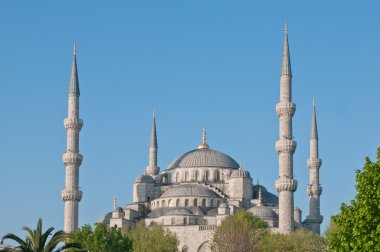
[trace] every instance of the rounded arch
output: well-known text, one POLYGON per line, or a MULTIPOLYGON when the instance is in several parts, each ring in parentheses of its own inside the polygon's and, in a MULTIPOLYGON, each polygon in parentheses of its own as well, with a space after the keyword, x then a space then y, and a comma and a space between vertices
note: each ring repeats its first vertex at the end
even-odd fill
POLYGON ((195 181, 199 181, 200 178, 200 174, 199 170, 196 170, 195 173, 195 181))
POLYGON ((194 203, 193 205, 196 206, 198 206, 198 201, 195 197, 193 204, 194 203))
POLYGON ((185 171, 184 181, 187 182, 189 181, 189 172, 187 171, 185 171))
POLYGON ((176 203, 177 208, 180 204, 180 199, 177 199, 176 202, 176 203))
POLYGON ((185 199, 185 206, 189 206, 189 199, 185 199))
POLYGON ((210 177, 210 172, 208 169, 205 174, 205 180, 206 182, 209 181, 210 177))
POLYGON ((219 170, 215 170, 214 173, 214 180, 216 181, 220 181, 220 171, 219 170))
POLYGON ((175 182, 178 183, 179 181, 179 172, 176 172, 175 175, 175 182))
POLYGON ((210 241, 206 241, 202 243, 198 248, 197 252, 211 252, 211 245, 210 241))
POLYGON ((164 201, 163 199, 161 204, 163 208, 164 206, 165 208, 166 204, 165 199, 164 201))

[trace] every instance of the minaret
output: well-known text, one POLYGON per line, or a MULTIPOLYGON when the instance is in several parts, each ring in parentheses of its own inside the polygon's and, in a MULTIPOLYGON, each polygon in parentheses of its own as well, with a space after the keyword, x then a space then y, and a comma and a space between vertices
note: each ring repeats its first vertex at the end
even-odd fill
POLYGON ((75 231, 78 227, 78 204, 82 197, 82 192, 79 187, 79 167, 81 164, 83 157, 79 152, 79 133, 84 122, 79 117, 79 98, 80 94, 76 58, 76 45, 74 44, 72 69, 68 95, 68 117, 63 121, 67 132, 67 146, 66 151, 63 155, 63 161, 66 167, 65 189, 61 191, 61 196, 64 202, 64 232, 71 233, 75 231))
POLYGON ((156 117, 155 108, 153 111, 153 119, 151 133, 150 145, 149 158, 149 163, 145 170, 145 174, 148 175, 155 176, 159 174, 160 169, 157 165, 157 153, 158 147, 157 143, 156 124, 156 117))
POLYGON ((279 139, 276 143, 275 146, 279 156, 279 176, 275 183, 275 186, 279 194, 279 232, 285 234, 294 231, 294 192, 297 188, 297 182, 294 178, 293 173, 293 157, 296 147, 296 143, 293 139, 292 130, 292 118, 296 109, 296 105, 292 103, 291 88, 292 76, 288 40, 288 28, 286 23, 285 26, 285 33, 283 54, 281 71, 280 88, 280 102, 276 105, 276 109, 279 119, 279 139))
POLYGON ((318 148, 318 137, 317 124, 315 104, 315 99, 313 99, 313 103, 312 122, 311 126, 310 149, 310 157, 307 162, 309 169, 310 176, 309 180, 309 184, 307 187, 307 192, 309 196, 309 214, 306 218, 306 223, 309 227, 311 231, 315 233, 320 234, 320 225, 323 221, 323 217, 320 213, 320 196, 322 192, 322 188, 319 183, 319 169, 322 163, 322 159, 319 159, 318 148))

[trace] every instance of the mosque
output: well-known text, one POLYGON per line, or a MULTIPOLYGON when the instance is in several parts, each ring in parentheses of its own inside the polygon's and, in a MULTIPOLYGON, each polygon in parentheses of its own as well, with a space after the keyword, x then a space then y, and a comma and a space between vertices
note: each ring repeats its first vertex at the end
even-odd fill
MULTIPOLYGON (((279 175, 274 184, 278 194, 270 193, 264 185, 253 184, 251 175, 230 156, 222 152, 211 148, 207 142, 205 128, 202 133, 202 139, 198 147, 185 153, 177 158, 162 171, 158 168, 157 155, 158 146, 157 141, 156 118, 154 113, 151 133, 149 155, 149 162, 145 169, 141 169, 142 175, 137 177, 133 186, 133 201, 124 208, 119 207, 115 197, 113 210, 99 219, 109 227, 132 227, 139 221, 144 220, 147 225, 156 223, 173 232, 178 236, 180 242, 179 249, 183 251, 210 251, 209 247, 213 234, 224 218, 235 213, 242 208, 265 221, 273 232, 284 233, 289 233, 300 227, 308 229, 319 234, 323 217, 320 212, 320 196, 323 190, 319 182, 319 169, 322 162, 318 154, 318 138, 315 103, 313 103, 310 144, 310 157, 308 163, 310 178, 307 190, 309 197, 309 213, 306 218, 302 220, 302 211, 294 205, 294 193, 297 189, 297 182, 294 178, 293 169, 293 156, 297 145, 293 138, 292 127, 292 118, 296 110, 296 106, 292 101, 292 75, 288 39, 288 30, 286 24, 280 82, 280 101, 275 105, 279 120, 279 138, 274 145, 279 157, 279 175)), ((69 233, 78 228, 78 205, 83 193, 79 190, 79 167, 83 158, 79 151, 79 133, 82 127, 83 123, 79 116, 79 96, 80 96, 75 47, 71 78, 69 86, 68 118, 63 121, 67 132, 67 148, 63 156, 63 160, 66 167, 66 176, 65 189, 60 193, 64 203, 64 231, 69 233)))

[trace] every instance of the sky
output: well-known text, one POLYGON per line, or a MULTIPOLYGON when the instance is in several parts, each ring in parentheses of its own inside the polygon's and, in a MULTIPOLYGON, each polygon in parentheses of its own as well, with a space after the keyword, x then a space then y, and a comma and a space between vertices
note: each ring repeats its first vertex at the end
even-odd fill
POLYGON ((177 157, 197 147, 201 140, 202 127, 207 127, 207 140, 210 147, 228 154, 250 172, 254 182, 258 180, 275 194, 274 182, 278 175, 278 156, 273 145, 278 137, 278 120, 274 106, 279 100, 279 84, 285 20, 289 22, 289 39, 293 76, 293 101, 298 106, 293 121, 293 133, 298 145, 294 157, 294 173, 299 185, 295 195, 295 205, 303 210, 303 219, 308 215, 308 196, 306 192, 309 171, 307 166, 312 106, 312 97, 316 97, 320 157, 323 161, 320 171, 320 181, 324 191, 321 196, 322 230, 327 227, 331 216, 338 213, 342 202, 348 203, 355 195, 355 170, 363 167, 366 155, 374 161, 380 140, 379 131, 380 56, 379 1, 210 1, 17 1, 3 0, 0 5, 0 237, 10 232, 23 236, 22 226, 35 227, 38 219, 42 218, 45 227, 63 228, 63 203, 59 193, 64 187, 65 168, 61 159, 66 147, 66 132, 62 122, 67 116, 67 93, 71 69, 73 41, 77 42, 77 55, 80 86, 80 117, 85 121, 80 136, 80 151, 84 157, 80 172, 80 184, 83 196, 80 206, 79 225, 93 224, 113 208, 113 195, 117 196, 119 205, 123 207, 132 201, 132 188, 135 178, 142 174, 148 162, 150 130, 153 106, 157 109, 158 161, 162 171, 177 157))

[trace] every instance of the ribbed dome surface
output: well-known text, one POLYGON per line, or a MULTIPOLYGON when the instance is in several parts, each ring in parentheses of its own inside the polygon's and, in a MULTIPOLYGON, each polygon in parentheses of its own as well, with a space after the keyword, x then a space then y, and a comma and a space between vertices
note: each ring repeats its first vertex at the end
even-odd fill
POLYGON ((277 214, 271 209, 267 207, 263 206, 256 206, 247 210, 250 212, 255 216, 259 218, 268 219, 277 219, 277 214))
POLYGON ((238 169, 239 167, 238 163, 233 159, 227 155, 221 152, 214 150, 204 148, 206 149, 196 149, 188 152, 184 154, 175 160, 169 165, 167 169, 181 168, 204 167, 214 167, 223 168, 238 169))
POLYGON ((177 186, 170 189, 163 193, 160 198, 181 197, 195 196, 198 197, 205 197, 220 198, 220 196, 215 192, 203 186, 194 184, 186 184, 178 186, 177 186))
POLYGON ((138 177, 137 177, 135 181, 135 183, 153 183, 156 181, 149 175, 142 175, 138 177))

